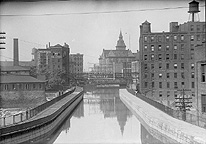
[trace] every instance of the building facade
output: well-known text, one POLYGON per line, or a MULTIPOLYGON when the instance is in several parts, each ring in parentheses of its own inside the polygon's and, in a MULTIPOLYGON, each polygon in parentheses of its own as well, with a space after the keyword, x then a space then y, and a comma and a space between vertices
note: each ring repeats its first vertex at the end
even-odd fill
POLYGON ((70 68, 70 74, 76 77, 80 77, 82 75, 83 71, 83 54, 82 54, 76 53, 78 54, 70 54, 70 64, 69 62, 70 68))
POLYGON ((58 71, 64 71, 67 76, 66 81, 67 83, 69 80, 69 56, 70 50, 69 45, 65 43, 64 46, 58 44, 54 46, 50 46, 45 49, 39 49, 33 48, 32 53, 34 61, 36 68, 37 73, 40 74, 45 74, 45 72, 49 72, 54 73, 58 71))
POLYGON ((119 75, 114 73, 124 73, 125 76, 131 76, 131 62, 134 61, 135 61, 136 56, 131 50, 127 49, 123 39, 123 38, 121 30, 120 33, 119 38, 117 42, 116 49, 114 50, 107 50, 103 49, 103 51, 101 55, 100 54, 99 63, 99 73, 104 73, 108 74, 119 75), (120 68, 121 67, 123 68, 120 68))
POLYGON ((140 91, 145 94, 159 100, 165 100, 169 103, 173 102, 175 97, 176 97, 180 94, 177 90, 185 89, 190 90, 185 94, 192 96, 193 104, 195 104, 195 61, 194 54, 195 46, 205 40, 205 22, 193 21, 189 21, 183 24, 178 24, 178 22, 170 22, 170 32, 151 32, 151 24, 146 20, 140 27, 140 36, 139 40, 140 54, 140 68, 141 66, 140 75, 140 91))

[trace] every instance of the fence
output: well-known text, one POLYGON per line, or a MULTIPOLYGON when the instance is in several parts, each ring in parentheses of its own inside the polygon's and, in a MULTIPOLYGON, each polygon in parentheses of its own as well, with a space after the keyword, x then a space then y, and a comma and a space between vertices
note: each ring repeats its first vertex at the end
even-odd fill
POLYGON ((206 118, 202 117, 203 116, 198 116, 190 113, 177 110, 175 110, 158 102, 148 98, 140 94, 136 94, 134 90, 130 89, 126 89, 132 94, 135 95, 142 100, 157 108, 162 111, 173 117, 181 120, 185 120, 187 122, 198 126, 206 129, 206 118))
POLYGON ((19 123, 29 119, 41 112, 50 106, 62 99, 68 95, 74 92, 75 88, 71 88, 68 92, 55 98, 50 101, 46 102, 41 105, 38 106, 31 109, 26 110, 26 111, 15 114, 16 115, 6 116, 0 117, 0 127, 4 127, 10 125, 19 123))

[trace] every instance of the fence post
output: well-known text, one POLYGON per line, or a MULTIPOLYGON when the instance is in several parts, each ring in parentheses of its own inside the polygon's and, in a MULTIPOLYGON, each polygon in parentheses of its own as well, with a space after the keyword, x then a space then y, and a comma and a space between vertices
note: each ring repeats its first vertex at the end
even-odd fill
POLYGON ((13 125, 15 122, 15 115, 13 115, 13 125))
POLYGON ((28 110, 26 110, 26 120, 28 120, 28 110))
POLYGON ((3 117, 3 126, 7 125, 6 124, 5 119, 7 117, 3 117))
POLYGON ((20 113, 20 122, 22 122, 23 117, 23 113, 20 113))

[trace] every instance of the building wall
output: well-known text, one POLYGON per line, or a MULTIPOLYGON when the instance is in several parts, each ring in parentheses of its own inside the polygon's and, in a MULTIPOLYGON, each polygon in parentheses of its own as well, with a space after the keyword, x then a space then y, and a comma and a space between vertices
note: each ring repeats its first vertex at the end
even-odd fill
POLYGON ((70 73, 75 74, 82 74, 83 72, 83 54, 70 54, 70 73))
POLYGON ((153 33, 150 30, 148 22, 144 22, 140 27, 141 30, 139 42, 140 44, 140 68, 141 66, 140 75, 140 88, 141 92, 153 97, 155 99, 162 99, 167 100, 174 101, 174 97, 179 95, 178 89, 182 89, 184 88, 192 91, 185 93, 193 96, 193 104, 195 104, 195 77, 191 76, 195 74, 195 69, 194 50, 196 45, 205 39, 205 29, 202 27, 206 24, 203 22, 190 22, 179 25, 176 23, 170 24, 175 25, 173 29, 171 26, 170 32, 153 33), (193 27, 192 31, 188 31, 188 28, 193 27))

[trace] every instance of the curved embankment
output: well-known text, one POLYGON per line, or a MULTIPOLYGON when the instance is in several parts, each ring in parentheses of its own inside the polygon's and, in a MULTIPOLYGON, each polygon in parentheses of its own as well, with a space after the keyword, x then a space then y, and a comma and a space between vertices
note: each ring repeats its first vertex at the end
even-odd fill
POLYGON ((139 115, 146 124, 150 127, 160 132, 164 135, 172 139, 178 141, 176 142, 187 144, 185 143, 192 144, 206 144, 206 129, 199 127, 183 121, 176 119, 161 111, 151 105, 136 97, 130 93, 125 89, 120 89, 120 98, 134 114, 135 115, 139 115))
POLYGON ((59 124, 63 119, 64 118, 72 112, 72 111, 78 104, 83 98, 83 90, 79 88, 77 88, 73 93, 67 96, 49 107, 32 118, 27 121, 25 121, 16 125, 8 126, 10 127, 5 127, 0 129, 0 136, 1 134, 0 140, 0 144, 8 143, 12 144, 23 143, 26 141, 28 142, 36 137, 38 137, 49 131, 52 128, 59 124), (39 131, 39 130, 43 128, 43 130, 39 131))

